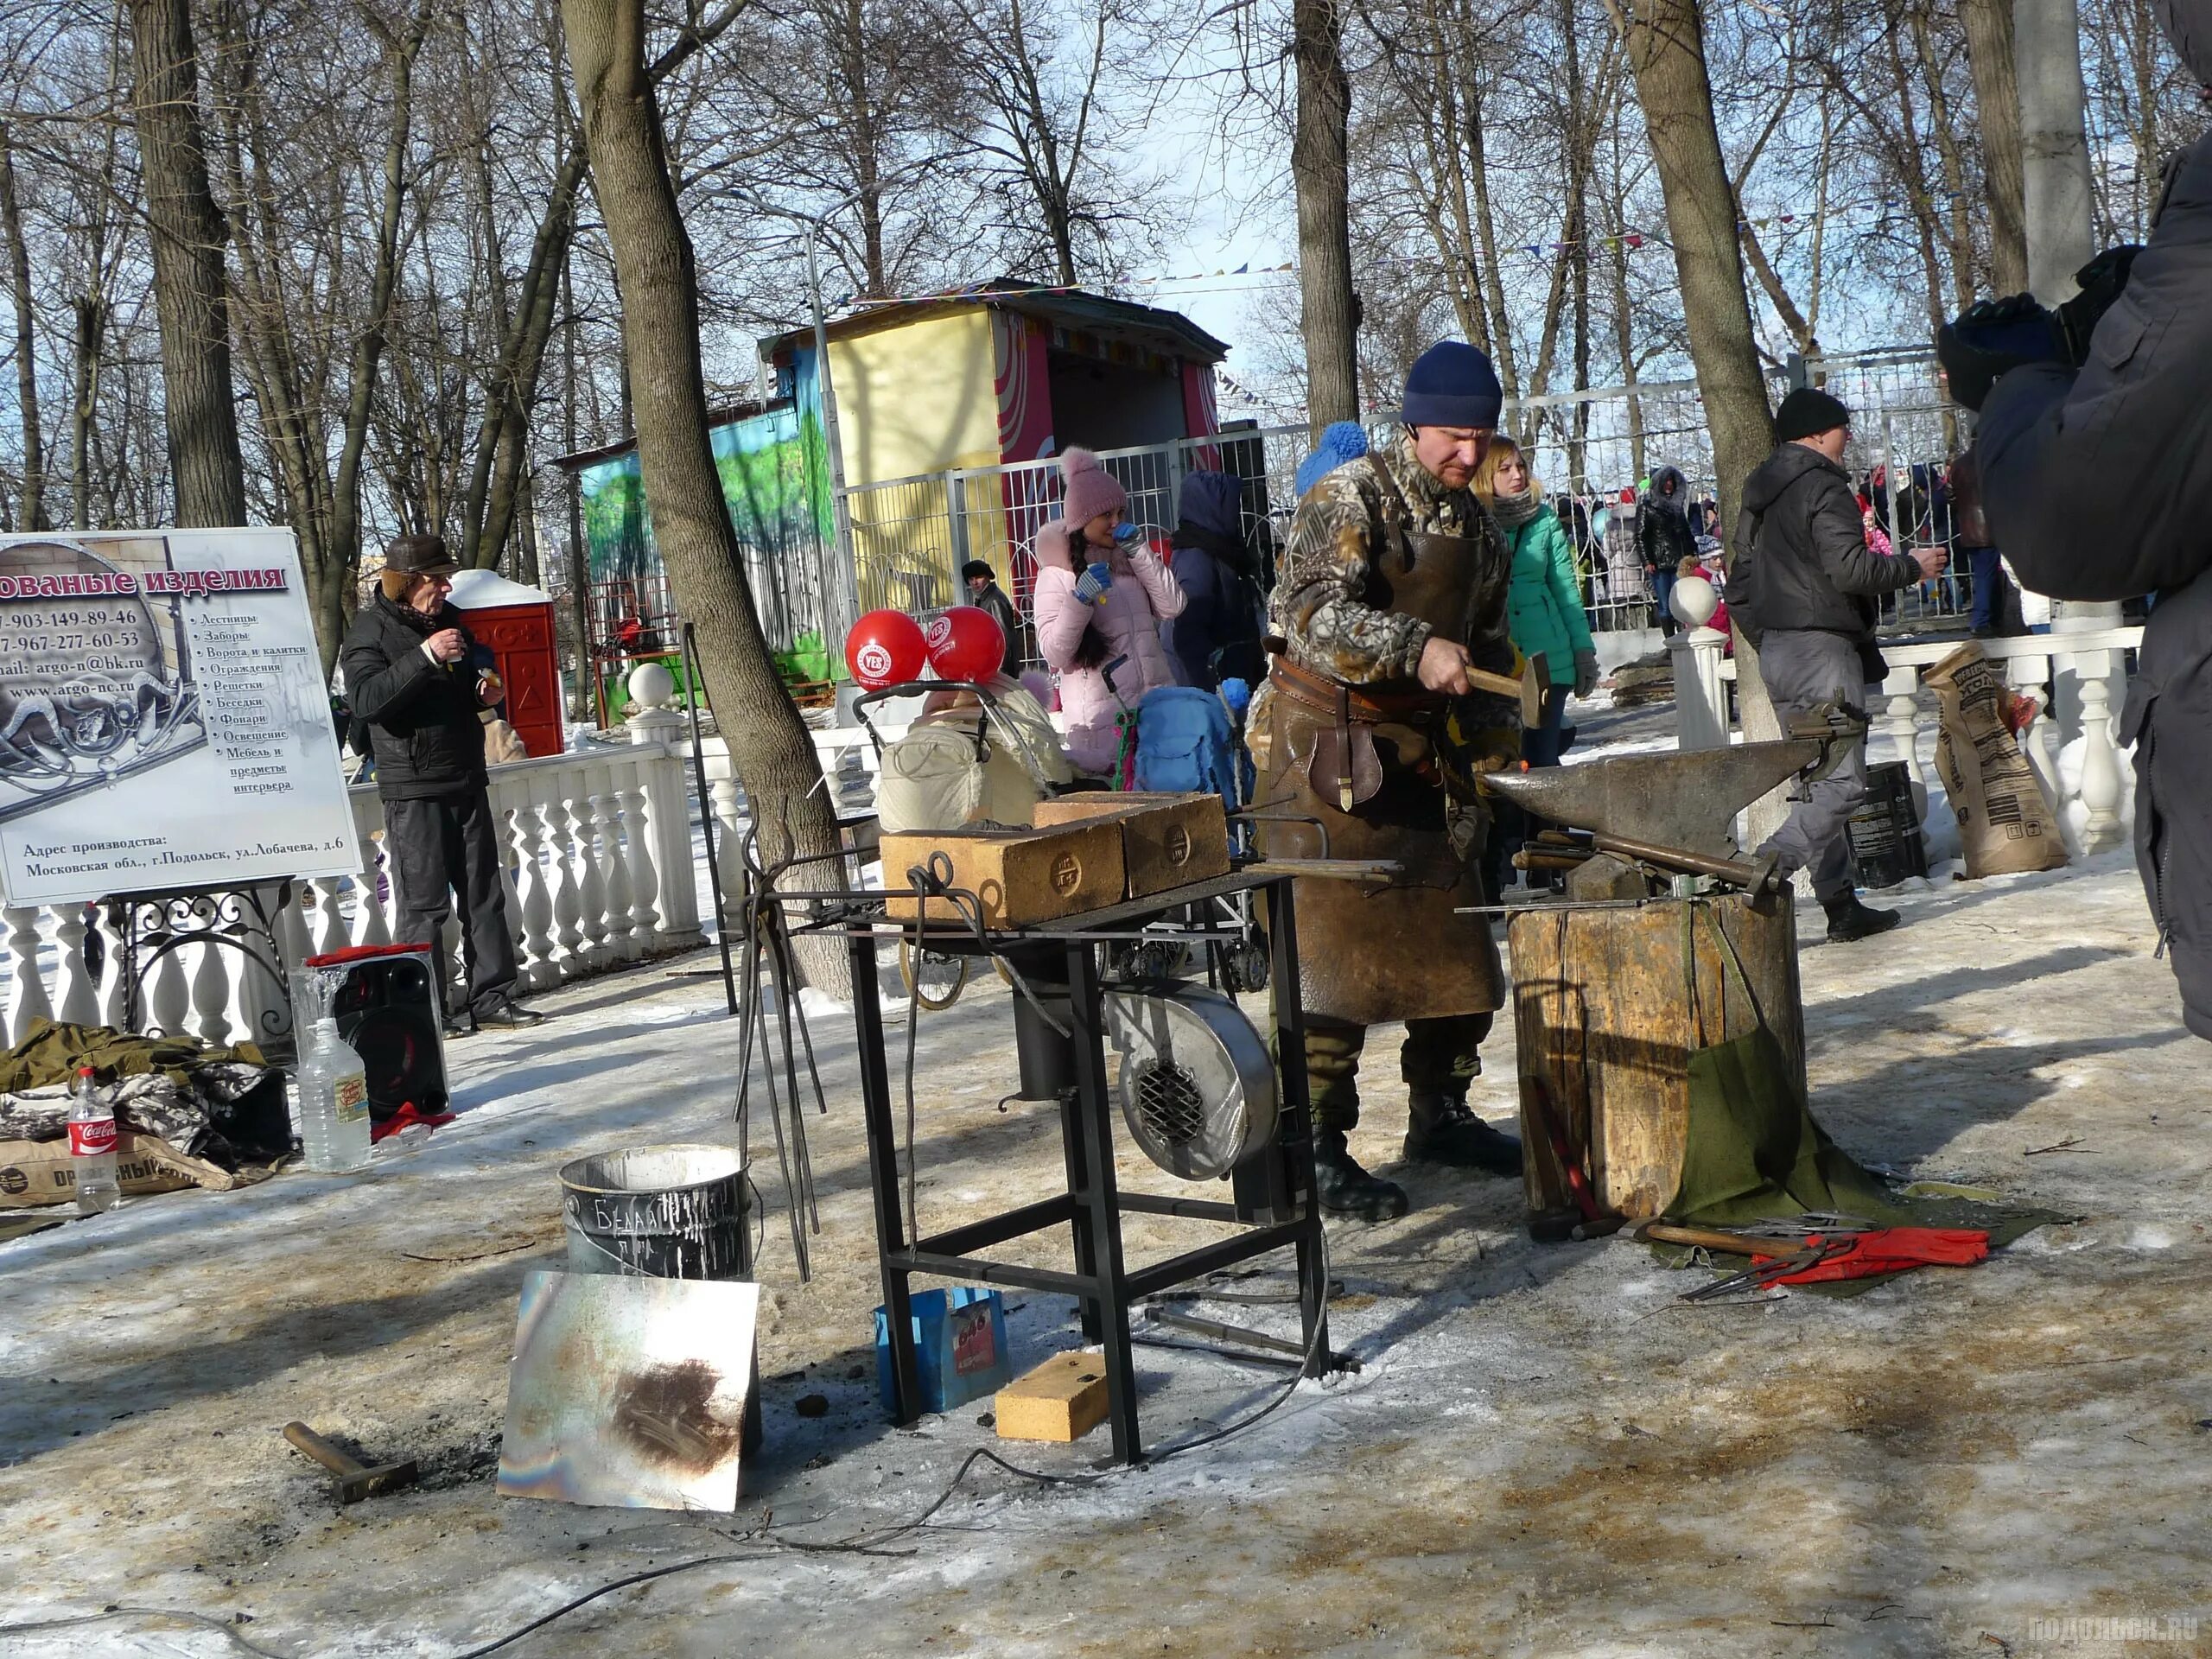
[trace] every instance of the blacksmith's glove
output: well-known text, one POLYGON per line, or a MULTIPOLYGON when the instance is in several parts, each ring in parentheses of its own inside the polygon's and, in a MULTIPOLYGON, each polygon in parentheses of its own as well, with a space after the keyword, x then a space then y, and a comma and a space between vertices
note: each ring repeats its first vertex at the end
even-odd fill
POLYGON ((1574 676, 1572 695, 1579 698, 1588 698, 1598 689, 1601 672, 1597 653, 1592 650, 1577 652, 1574 658, 1574 676))

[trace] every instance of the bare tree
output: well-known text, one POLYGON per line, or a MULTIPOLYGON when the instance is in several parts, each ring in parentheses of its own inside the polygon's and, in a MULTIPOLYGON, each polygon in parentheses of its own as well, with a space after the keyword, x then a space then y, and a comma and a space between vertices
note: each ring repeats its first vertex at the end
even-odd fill
POLYGON ((1343 13, 1335 0, 1293 0, 1293 54, 1296 73, 1296 112, 1291 162, 1296 197, 1302 333, 1306 346, 1308 424, 1314 437, 1330 423, 1360 417, 1357 351, 1359 302, 1351 280, 1348 120, 1351 90, 1343 56, 1343 13))
POLYGON ((10 285, 14 316, 14 350, 17 378, 17 412, 21 425, 23 457, 17 518, 22 529, 36 531, 49 527, 43 498, 46 457, 36 373, 36 346, 29 257, 17 191, 12 141, 7 123, 0 122, 0 234, 7 242, 10 285))
POLYGON ((1988 213, 1988 240, 1991 283, 1997 295, 2023 292, 2028 288, 2021 121, 2014 54, 2012 0, 1957 0, 1957 11, 1964 31, 1975 95, 1975 128, 1980 138, 1984 197, 1988 213))
POLYGON ((1772 448, 1773 429, 1746 294, 1736 228, 1736 194, 1725 164, 1716 125, 1697 0, 1608 0, 1622 28, 1664 198, 1693 361, 1712 437, 1723 523, 1733 524, 1743 482, 1772 448))
MULTIPOLYGON (((643 485, 653 507, 655 537, 683 614, 696 621, 715 712, 760 832, 764 858, 834 853, 838 835, 811 740, 768 654, 711 450, 699 343, 699 314, 694 251, 680 213, 648 59, 643 0, 563 0, 563 16, 594 189, 621 281, 623 329, 637 394, 633 410, 643 485)), ((829 948, 805 965, 817 982, 836 973, 841 952, 829 948)), ((834 877, 835 861, 818 867, 834 877)))
POLYGON ((227 230, 210 185, 199 101, 197 56, 189 0, 130 0, 136 73, 134 115, 143 180, 161 334, 163 395, 178 524, 189 528, 243 524, 248 514, 232 371, 227 284, 223 257, 227 230))

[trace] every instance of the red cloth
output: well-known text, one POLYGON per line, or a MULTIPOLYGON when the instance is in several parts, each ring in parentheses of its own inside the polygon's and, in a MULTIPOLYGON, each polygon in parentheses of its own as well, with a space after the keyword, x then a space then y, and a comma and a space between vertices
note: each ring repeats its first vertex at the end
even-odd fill
POLYGON ((372 1124, 372 1143, 417 1125, 432 1129, 454 1122, 456 1115, 451 1112, 427 1114, 420 1111, 412 1102, 407 1102, 390 1118, 372 1124))
POLYGON ((1982 1230, 1918 1227, 1895 1227, 1853 1235, 1811 1236, 1804 1241, 1804 1249, 1821 1250, 1824 1258, 1808 1268, 1770 1282, 1796 1284, 1866 1277, 1928 1265, 1971 1266, 1987 1258, 1989 1234, 1982 1230))

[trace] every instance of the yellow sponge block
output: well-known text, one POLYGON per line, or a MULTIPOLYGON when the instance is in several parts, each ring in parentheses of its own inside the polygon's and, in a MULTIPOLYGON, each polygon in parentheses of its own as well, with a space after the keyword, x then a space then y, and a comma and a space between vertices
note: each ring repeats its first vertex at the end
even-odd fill
POLYGON ((1109 1402, 1104 1360, 1097 1351, 1081 1351, 1056 1356, 1007 1385, 996 1394, 995 1406, 996 1433, 1002 1439, 1062 1442, 1076 1441, 1108 1416, 1109 1402))

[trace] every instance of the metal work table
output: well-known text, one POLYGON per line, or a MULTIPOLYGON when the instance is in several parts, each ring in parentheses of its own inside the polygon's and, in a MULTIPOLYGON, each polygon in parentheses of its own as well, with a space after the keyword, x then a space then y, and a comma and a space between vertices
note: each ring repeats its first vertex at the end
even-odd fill
POLYGON ((1078 1299, 1086 1335, 1103 1346, 1114 1457, 1127 1464, 1142 1460, 1128 1317, 1132 1301, 1279 1248, 1295 1247, 1306 1374, 1329 1370, 1323 1243, 1315 1182, 1290 877, 1271 872, 1237 873, 1049 923, 1002 929, 887 919, 880 894, 790 923, 791 931, 847 935, 868 1154, 898 1424, 912 1422, 922 1408, 907 1281, 913 1274, 1067 1294, 1078 1299), (909 1243, 900 1207, 898 1145, 879 991, 876 935, 901 932, 937 951, 1037 955, 1037 946, 1064 946, 1073 1030, 1075 1085, 1059 1095, 1066 1180, 1064 1192, 909 1243), (1223 938, 1213 901, 1245 892, 1265 895, 1276 1019, 1280 1109, 1272 1154, 1284 1160, 1277 1188, 1289 1198, 1274 1221, 1243 1222, 1233 1204, 1119 1190, 1114 1163, 1115 1105, 1106 1076, 1101 948, 1151 928, 1153 938, 1223 938), (1237 1226, 1234 1236, 1134 1269, 1124 1262, 1121 1217, 1130 1213, 1196 1218, 1237 1226), (1071 1229, 1075 1272, 987 1260, 980 1252, 1060 1226, 1071 1229))

